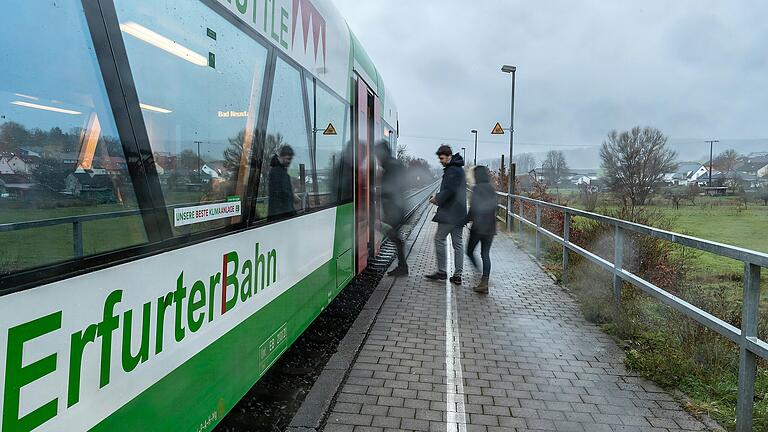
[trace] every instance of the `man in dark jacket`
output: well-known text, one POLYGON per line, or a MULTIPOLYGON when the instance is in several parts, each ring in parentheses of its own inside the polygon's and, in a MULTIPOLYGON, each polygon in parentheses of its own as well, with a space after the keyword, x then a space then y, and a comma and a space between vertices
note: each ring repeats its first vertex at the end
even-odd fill
POLYGON ((474 170, 475 185, 472 192, 470 206, 466 222, 471 223, 470 234, 467 251, 467 255, 473 266, 477 267, 474 251, 479 242, 481 246, 482 268, 482 277, 480 283, 473 290, 479 293, 488 293, 488 284, 491 265, 490 256, 490 250, 493 239, 496 233, 496 220, 497 198, 495 189, 490 183, 490 178, 488 170, 485 166, 476 166, 474 170))
POLYGON ((270 162, 270 170, 268 178, 268 220, 271 220, 293 216, 296 212, 294 205, 294 191, 290 176, 287 171, 294 157, 294 150, 288 145, 283 145, 272 158, 270 162))
POLYGON ((408 266, 406 260, 404 248, 404 242, 401 235, 401 227, 406 211, 406 207, 404 195, 405 186, 404 181, 404 168, 392 155, 391 149, 386 141, 379 141, 375 147, 375 154, 383 170, 381 180, 382 222, 390 226, 389 237, 396 246, 398 257, 398 267, 387 274, 395 276, 403 276, 408 274, 408 266))
POLYGON ((441 145, 436 153, 441 163, 444 167, 444 171, 439 193, 429 200, 439 207, 433 220, 439 224, 434 238, 438 271, 425 277, 434 280, 445 280, 447 276, 447 262, 446 239, 450 233, 454 254, 454 262, 455 266, 453 275, 450 279, 451 283, 462 284, 463 254, 462 234, 467 215, 466 198, 466 180, 463 167, 464 161, 460 153, 452 154, 452 149, 446 145, 441 145))

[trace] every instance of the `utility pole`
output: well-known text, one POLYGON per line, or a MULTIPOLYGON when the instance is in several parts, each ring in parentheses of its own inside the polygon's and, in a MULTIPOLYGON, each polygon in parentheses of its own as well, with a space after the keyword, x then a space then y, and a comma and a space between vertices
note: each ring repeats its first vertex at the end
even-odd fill
POLYGON ((709 172, 709 176, 708 187, 712 188, 712 179, 713 157, 713 144, 715 143, 719 143, 719 140, 709 140, 707 141, 710 145, 710 153, 709 172))
POLYGON ((470 132, 474 134, 474 161, 473 165, 476 166, 477 164, 477 151, 478 135, 478 131, 474 129, 470 132))
POLYGON ((200 183, 201 181, 201 176, 202 164, 200 148, 202 141, 195 141, 193 142, 197 144, 198 165, 198 170, 197 168, 198 174, 198 179, 200 183))

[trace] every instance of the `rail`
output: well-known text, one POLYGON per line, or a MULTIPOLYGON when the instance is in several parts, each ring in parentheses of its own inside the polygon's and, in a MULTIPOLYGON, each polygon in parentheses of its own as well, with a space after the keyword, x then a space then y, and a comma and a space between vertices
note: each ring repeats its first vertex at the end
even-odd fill
POLYGON ((563 284, 568 285, 567 271, 569 264, 569 252, 576 253, 613 274, 613 292, 614 306, 620 311, 621 290, 623 282, 627 282, 681 313, 737 344, 740 348, 737 403, 737 432, 748 432, 752 430, 755 377, 758 356, 768 360, 768 343, 758 338, 758 325, 761 267, 768 267, 768 254, 663 230, 602 215, 517 195, 497 192, 497 196, 505 198, 507 203, 518 202, 518 213, 514 214, 514 203, 510 212, 507 206, 497 204, 504 211, 507 228, 512 231, 512 220, 518 220, 518 230, 521 234, 524 225, 535 229, 535 257, 540 259, 542 235, 563 247, 563 284), (626 232, 638 233, 742 262, 744 266, 744 285, 742 311, 742 326, 738 328, 668 292, 623 268, 624 237, 626 232), (574 216, 586 218, 613 226, 614 233, 614 258, 612 262, 593 253, 569 241, 571 220, 574 216), (544 208, 562 212, 564 217, 562 237, 542 227, 542 212, 544 208), (529 221, 524 214, 526 202, 535 208, 535 222, 529 221))
MULTIPOLYGON (((408 195, 406 199, 408 201, 419 195, 429 191, 435 191, 440 183, 440 180, 436 180, 436 181, 408 195)), ((414 214, 419 207, 430 197, 430 194, 425 194, 425 196, 417 200, 416 202, 405 215, 405 219, 407 219, 414 214)))

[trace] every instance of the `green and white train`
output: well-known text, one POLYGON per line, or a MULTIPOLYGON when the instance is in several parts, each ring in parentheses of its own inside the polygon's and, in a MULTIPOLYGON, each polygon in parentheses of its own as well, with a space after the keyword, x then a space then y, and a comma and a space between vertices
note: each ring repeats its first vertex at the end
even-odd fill
POLYGON ((396 145, 398 125, 396 109, 374 65, 330 0, 7 0, 0 19, 0 431, 210 431, 376 253, 381 240, 377 226, 377 169, 371 155, 372 143, 383 138, 396 145), (279 195, 277 178, 290 193, 279 195), (282 212, 271 211, 282 198, 282 212))

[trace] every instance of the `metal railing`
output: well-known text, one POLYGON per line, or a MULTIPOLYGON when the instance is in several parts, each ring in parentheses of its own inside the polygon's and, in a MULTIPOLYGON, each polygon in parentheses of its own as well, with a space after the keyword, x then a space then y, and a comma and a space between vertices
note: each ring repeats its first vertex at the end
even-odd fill
MULTIPOLYGON (((83 223, 88 222, 110 219, 114 219, 141 215, 141 209, 134 209, 121 211, 70 216, 22 222, 0 223, 0 233, 64 225, 72 225, 73 254, 74 258, 81 258, 84 256, 83 245, 83 223)), ((319 198, 332 195, 329 192, 317 193, 302 192, 295 194, 301 203, 301 210, 306 211, 309 207, 309 201, 313 198, 319 198)), ((200 205, 226 203, 226 200, 210 201, 167 205, 166 209, 170 211, 178 208, 191 207, 200 205)), ((257 203, 267 202, 268 198, 259 196, 256 200, 257 203)))
POLYGON ((739 365, 736 426, 737 432, 752 432, 752 423, 757 357, 768 359, 768 343, 758 338, 758 326, 761 267, 768 267, 768 254, 667 231, 598 214, 516 195, 510 196, 506 193, 496 192, 508 202, 517 202, 518 213, 508 211, 506 205, 497 205, 505 214, 503 220, 511 232, 511 220, 518 220, 518 230, 522 235, 523 225, 535 229, 535 255, 537 259, 541 257, 541 241, 543 236, 562 246, 563 258, 563 284, 568 285, 569 252, 576 253, 613 274, 613 298, 616 309, 620 310, 621 291, 623 282, 628 282, 661 302, 739 345, 739 365), (744 283, 741 330, 736 327, 666 291, 623 268, 624 239, 627 232, 637 233, 742 262, 744 266, 744 283), (613 263, 569 241, 571 220, 575 215, 612 226, 614 231, 614 257, 613 263), (563 237, 542 227, 542 212, 544 208, 564 213, 563 237), (525 218, 525 203, 535 207, 535 223, 525 218))
MULTIPOLYGON (((0 223, 0 233, 65 225, 72 225, 72 244, 74 258, 82 258, 84 254, 83 243, 84 243, 83 228, 84 223, 102 220, 122 218, 141 215, 141 210, 137 209, 121 211, 70 216, 21 222, 0 223)), ((300 192, 296 194, 300 201, 302 211, 306 211, 309 207, 310 200, 333 195, 329 192, 314 193, 306 192, 300 192)), ((217 201, 211 201, 191 203, 176 204, 165 206, 169 210, 186 207, 227 202, 225 199, 217 201)), ((436 182, 418 190, 407 197, 409 200, 428 189, 436 187, 436 182)), ((256 202, 263 203, 268 201, 268 197, 257 197, 256 202)), ((410 210, 411 214, 418 205, 410 210)))

